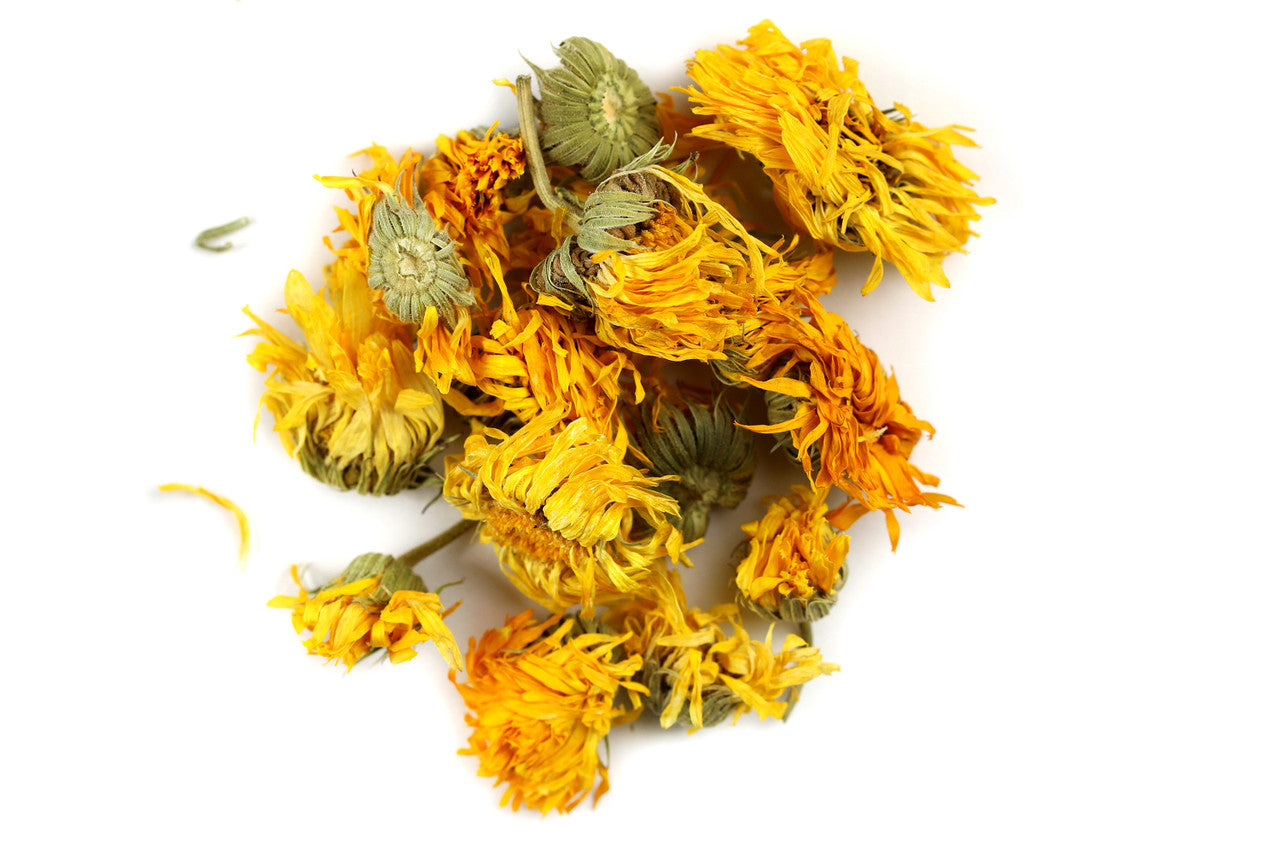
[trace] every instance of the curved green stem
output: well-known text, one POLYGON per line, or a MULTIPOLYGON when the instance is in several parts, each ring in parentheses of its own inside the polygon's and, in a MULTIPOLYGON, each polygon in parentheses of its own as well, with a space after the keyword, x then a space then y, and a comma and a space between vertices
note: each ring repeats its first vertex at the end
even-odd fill
POLYGON ((576 233, 578 222, 578 216, 557 194, 551 184, 543 156, 538 133, 538 119, 535 112, 530 75, 522 75, 517 78, 517 103, 520 131, 528 167, 536 191, 544 206, 550 211, 563 210, 566 225, 576 233))
POLYGON ((412 549, 397 558, 407 567, 411 568, 419 563, 424 559, 466 533, 479 523, 474 520, 463 519, 433 538, 412 549))
POLYGON ((250 224, 250 219, 246 217, 241 217, 237 219, 219 226, 206 229, 198 234, 195 243, 200 248, 215 252, 223 252, 229 250, 233 247, 231 242, 216 244, 211 241, 241 229, 250 224))

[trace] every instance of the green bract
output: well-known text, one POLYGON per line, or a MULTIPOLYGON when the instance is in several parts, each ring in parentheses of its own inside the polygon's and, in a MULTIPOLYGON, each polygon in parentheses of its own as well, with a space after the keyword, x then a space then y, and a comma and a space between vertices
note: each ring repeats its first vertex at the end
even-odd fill
POLYGON ((374 207, 369 244, 368 286, 384 293, 383 302, 391 312, 406 322, 421 322, 428 307, 434 307, 442 321, 451 329, 463 317, 463 308, 474 305, 474 295, 457 255, 453 240, 445 229, 438 227, 418 196, 415 185, 413 205, 409 205, 396 194, 385 194, 374 207))
POLYGON ((554 50, 562 65, 546 71, 529 62, 538 79, 541 96, 540 118, 546 127, 542 141, 551 161, 566 166, 580 166, 582 177, 591 182, 598 181, 651 148, 660 137, 655 98, 636 72, 598 43, 582 37, 572 37, 563 42, 554 50))

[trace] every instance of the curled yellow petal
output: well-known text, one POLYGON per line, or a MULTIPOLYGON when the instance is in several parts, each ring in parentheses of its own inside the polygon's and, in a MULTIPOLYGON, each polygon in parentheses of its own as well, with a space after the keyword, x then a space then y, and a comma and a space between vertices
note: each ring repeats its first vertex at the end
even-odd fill
POLYGON ((228 499, 198 486, 176 483, 170 483, 159 486, 161 492, 184 491, 202 496, 231 511, 234 515, 238 526, 240 541, 237 564, 242 569, 247 562, 249 550, 249 526, 247 516, 240 507, 228 499))

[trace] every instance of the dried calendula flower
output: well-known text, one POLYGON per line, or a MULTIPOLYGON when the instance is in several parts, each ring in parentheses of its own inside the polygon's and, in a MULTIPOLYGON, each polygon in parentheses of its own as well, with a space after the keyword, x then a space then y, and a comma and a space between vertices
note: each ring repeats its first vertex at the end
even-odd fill
POLYGON ((464 456, 448 458, 443 495, 468 518, 480 521, 479 538, 493 544, 506 574, 522 594, 554 611, 581 605, 590 616, 597 598, 613 599, 621 594, 635 594, 664 567, 666 559, 681 560, 684 542, 667 517, 677 512, 676 502, 655 489, 662 482, 623 462, 625 442, 603 436, 583 418, 562 425, 563 409, 538 415, 510 437, 489 428, 466 439, 464 456))
POLYGON ((658 476, 675 476, 680 479, 663 482, 659 488, 680 503, 679 528, 687 542, 703 538, 711 506, 736 507, 747 492, 755 467, 755 442, 753 434, 735 425, 735 411, 721 397, 709 406, 687 399, 683 405, 669 401, 655 402, 648 415, 639 419, 635 439, 640 450, 648 460, 651 474, 658 476))
POLYGON ((500 804, 516 810, 523 805, 546 814, 552 810, 569 813, 595 789, 593 803, 608 790, 608 772, 600 757, 600 746, 613 725, 636 716, 644 688, 632 679, 642 667, 639 655, 624 655, 621 647, 625 638, 597 632, 577 618, 555 616, 538 623, 528 610, 469 643, 466 659, 467 682, 461 683, 450 673, 468 708, 467 723, 473 728, 468 748, 459 752, 479 757, 479 776, 495 777, 495 786, 506 784, 500 804))
POLYGON ((579 315, 593 317, 598 338, 612 346, 671 361, 722 359, 725 341, 739 332, 744 319, 753 313, 757 295, 763 295, 765 261, 777 253, 756 239, 722 206, 711 199, 697 183, 675 171, 654 164, 666 149, 659 149, 611 176, 588 197, 576 235, 565 239, 532 274, 529 285, 539 293, 539 301, 579 315))
POLYGON ((529 62, 539 82, 540 96, 539 116, 545 125, 541 141, 550 159, 559 165, 580 167, 583 178, 594 183, 647 151, 658 141, 660 132, 655 97, 636 72, 598 43, 582 37, 571 37, 554 49, 561 65, 547 71, 529 62))
POLYGON ((739 603, 766 618, 798 622, 814 622, 829 612, 845 579, 845 561, 849 547, 849 538, 833 528, 827 518, 826 490, 816 491, 804 486, 794 487, 795 498, 782 497, 771 502, 763 518, 741 526, 748 538, 734 553, 739 603))
POLYGON ((487 299, 498 289, 507 302, 505 278, 511 267, 511 250, 507 230, 534 197, 534 190, 516 182, 524 175, 526 166, 522 139, 497 130, 496 124, 486 132, 461 131, 454 137, 439 135, 436 140, 437 152, 423 162, 420 177, 423 201, 433 218, 454 237, 460 254, 466 261, 466 270, 481 297, 487 299))
POLYGON ((268 373, 262 403, 274 416, 282 444, 310 475, 339 489, 384 495, 419 486, 431 473, 429 463, 442 436, 445 415, 437 387, 414 368, 414 330, 385 313, 353 264, 335 264, 330 270, 329 300, 322 292, 314 292, 300 273, 291 272, 285 290, 287 312, 305 334, 305 344, 299 344, 246 310, 258 327, 249 331, 264 338, 247 358, 255 368, 268 373))
POLYGON ((975 207, 994 201, 977 195, 970 186, 978 177, 954 158, 952 147, 975 145, 955 127, 930 128, 914 121, 905 106, 883 111, 874 104, 850 59, 839 65, 829 41, 817 39, 796 46, 769 21, 754 26, 740 48, 721 45, 716 51, 698 51, 688 70, 696 86, 686 90, 694 113, 713 119, 690 129, 691 134, 725 144, 758 158, 772 182, 778 208, 794 225, 817 240, 846 251, 870 251, 876 259, 862 292, 867 293, 880 283, 885 259, 896 266, 916 293, 931 300, 931 285, 949 286, 941 265, 947 254, 961 250, 972 233, 969 224, 980 217, 975 207))
MULTIPOLYGON (((324 186, 343 190, 356 205, 354 211, 335 206, 340 230, 349 237, 336 246, 331 238, 324 240, 337 257, 326 271, 329 280, 372 282, 375 289, 386 296, 381 310, 404 323, 417 323, 414 365, 433 380, 440 394, 449 394, 455 377, 467 382, 467 357, 476 298, 458 269, 471 275, 465 262, 459 268, 459 253, 471 244, 458 241, 453 222, 461 216, 451 203, 455 199, 441 175, 443 152, 425 160, 410 148, 397 159, 381 146, 375 145, 358 153, 371 159, 371 165, 354 176, 318 178, 324 186)), ((476 243, 483 238, 473 232, 476 243)))
MULTIPOLYGON (((934 427, 918 417, 901 398, 896 378, 884 369, 875 353, 859 341, 842 318, 825 310, 816 298, 797 290, 795 299, 760 308, 766 321, 758 331, 757 345, 742 380, 766 391, 769 425, 747 427, 753 431, 773 434, 802 467, 811 483, 817 489, 842 488, 863 511, 884 511, 891 542, 896 549, 899 529, 893 510, 957 503, 952 497, 922 490, 921 485, 935 486, 940 481, 909 462, 911 454, 925 433, 932 435, 934 427)), ((860 513, 849 510, 832 517, 845 529, 860 513)))
POLYGON ((679 724, 692 730, 712 726, 731 718, 735 721, 743 714, 754 710, 761 719, 784 718, 795 695, 791 691, 818 676, 839 670, 835 664, 822 662, 821 652, 796 635, 788 635, 779 652, 772 651, 772 625, 764 641, 753 641, 743 627, 737 605, 724 604, 705 612, 695 607, 673 608, 660 603, 632 601, 610 611, 607 621, 618 630, 633 634, 626 647, 644 656, 643 682, 648 690, 645 705, 659 716, 663 728, 679 724))
POLYGON ((368 282, 371 289, 383 291, 383 303, 398 317, 406 322, 421 323, 427 309, 434 309, 442 322, 451 329, 466 315, 463 309, 475 304, 471 284, 458 259, 454 242, 447 230, 439 226, 423 204, 414 178, 411 200, 407 201, 394 191, 384 193, 374 207, 369 242, 368 282))
POLYGON ((420 577, 412 571, 412 565, 473 527, 471 522, 463 522, 400 558, 374 553, 364 554, 352 561, 346 570, 330 582, 310 592, 299 582, 297 565, 292 568, 292 577, 299 587, 299 596, 278 596, 269 601, 268 606, 293 610, 293 625, 298 634, 308 630, 311 636, 302 642, 309 652, 347 665, 348 669, 375 649, 385 648, 393 664, 415 657, 414 646, 431 640, 452 670, 462 667, 461 655, 453 635, 442 619, 447 614, 437 594, 428 591, 420 577))

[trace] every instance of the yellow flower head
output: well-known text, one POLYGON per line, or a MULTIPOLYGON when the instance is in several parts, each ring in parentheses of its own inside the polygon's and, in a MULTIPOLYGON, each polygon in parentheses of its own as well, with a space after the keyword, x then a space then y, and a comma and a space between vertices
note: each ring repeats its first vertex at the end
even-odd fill
POLYGON ((870 251, 876 259, 862 292, 871 292, 882 279, 884 259, 895 265, 915 292, 931 300, 930 284, 949 285, 940 263, 948 253, 961 250, 971 233, 969 224, 979 218, 974 206, 992 203, 969 188, 977 176, 954 159, 951 147, 975 144, 954 126, 932 129, 913 121, 905 106, 881 112, 857 76, 857 64, 847 57, 840 66, 828 40, 810 40, 797 47, 769 21, 754 26, 740 48, 721 45, 716 51, 698 51, 688 71, 696 86, 686 90, 695 113, 712 117, 712 121, 691 128, 692 134, 726 144, 758 158, 773 183, 777 206, 794 225, 817 240, 847 251, 870 251))
POLYGON ((299 587, 299 596, 276 596, 267 605, 292 610, 293 625, 297 632, 309 631, 312 635, 302 643, 311 653, 352 666, 375 648, 386 648, 391 662, 396 663, 413 658, 417 654, 413 647, 425 641, 433 642, 451 669, 461 668, 461 655, 453 635, 442 619, 449 611, 444 611, 438 596, 427 591, 421 579, 401 561, 388 555, 366 554, 355 559, 339 577, 310 594, 299 580, 297 566, 292 567, 292 577, 299 587))
POLYGON ((679 511, 675 501, 656 490, 660 479, 648 477, 623 461, 627 446, 598 433, 581 417, 561 427, 562 409, 541 414, 509 437, 492 428, 468 437, 463 458, 448 459, 443 495, 469 519, 481 521, 480 540, 492 542, 505 572, 523 594, 554 611, 581 604, 589 616, 597 599, 639 592, 646 582, 660 583, 666 559, 681 560, 683 541, 667 517, 679 511))
POLYGON ((633 601, 612 610, 608 617, 611 624, 634 635, 626 646, 644 657, 643 681, 649 690, 645 705, 659 716, 662 727, 680 724, 694 730, 718 724, 731 716, 734 722, 743 714, 753 710, 763 719, 785 717, 791 699, 782 699, 785 693, 818 676, 840 669, 834 664, 822 662, 821 653, 796 635, 788 635, 779 652, 772 651, 772 625, 764 641, 752 641, 741 623, 739 609, 733 604, 720 605, 705 612, 693 606, 681 610, 657 603, 633 601))
POLYGON ((739 599, 743 605, 768 618, 799 622, 812 622, 828 613, 845 578, 844 564, 849 546, 849 538, 834 529, 827 519, 826 493, 802 486, 793 488, 796 498, 779 498, 770 503, 763 519, 741 525, 748 538, 734 556, 740 560, 735 573, 739 599))
MULTIPOLYGON (((957 502, 945 495, 921 491, 920 484, 937 485, 938 480, 909 463, 910 454, 925 432, 934 433, 931 424, 915 417, 910 407, 901 400, 896 379, 885 372, 874 352, 862 344, 840 316, 827 312, 816 299, 799 293, 797 300, 762 309, 770 318, 761 330, 761 340, 748 367, 767 367, 767 380, 746 375, 743 380, 768 392, 770 426, 749 427, 761 433, 788 433, 787 447, 798 459, 812 483, 817 489, 841 488, 865 510, 884 510, 892 544, 896 547, 899 528, 892 510, 957 502)), ((846 513, 837 516, 845 527, 854 519, 846 513)))
POLYGON ((262 403, 276 419, 276 429, 287 452, 298 458, 307 473, 340 489, 354 489, 362 493, 390 494, 419 485, 431 473, 428 465, 444 428, 443 408, 438 390, 414 369, 412 329, 389 315, 350 265, 336 266, 332 268, 328 299, 313 290, 299 272, 291 272, 285 287, 287 311, 303 332, 306 345, 295 342, 245 309, 258 327, 249 331, 264 338, 247 358, 254 367, 268 373, 262 403))
POLYGON ((650 165, 618 171, 588 198, 577 236, 566 239, 535 271, 530 284, 540 294, 539 301, 582 316, 593 316, 598 337, 611 346, 672 361, 721 359, 725 340, 738 332, 744 317, 752 313, 755 296, 764 277, 764 261, 775 252, 751 236, 742 225, 696 183, 669 169, 650 165))
POLYGON ((594 802, 609 789, 607 769, 600 760, 599 747, 614 723, 634 716, 644 687, 630 680, 642 666, 638 656, 623 657, 620 646, 624 638, 587 631, 577 619, 556 617, 538 623, 531 610, 507 620, 505 626, 470 641, 466 658, 467 683, 458 684, 453 673, 449 673, 469 710, 465 721, 473 728, 468 748, 459 752, 480 758, 479 776, 495 778, 495 786, 506 784, 500 804, 517 810, 522 804, 543 813, 572 811, 595 787, 594 802))

